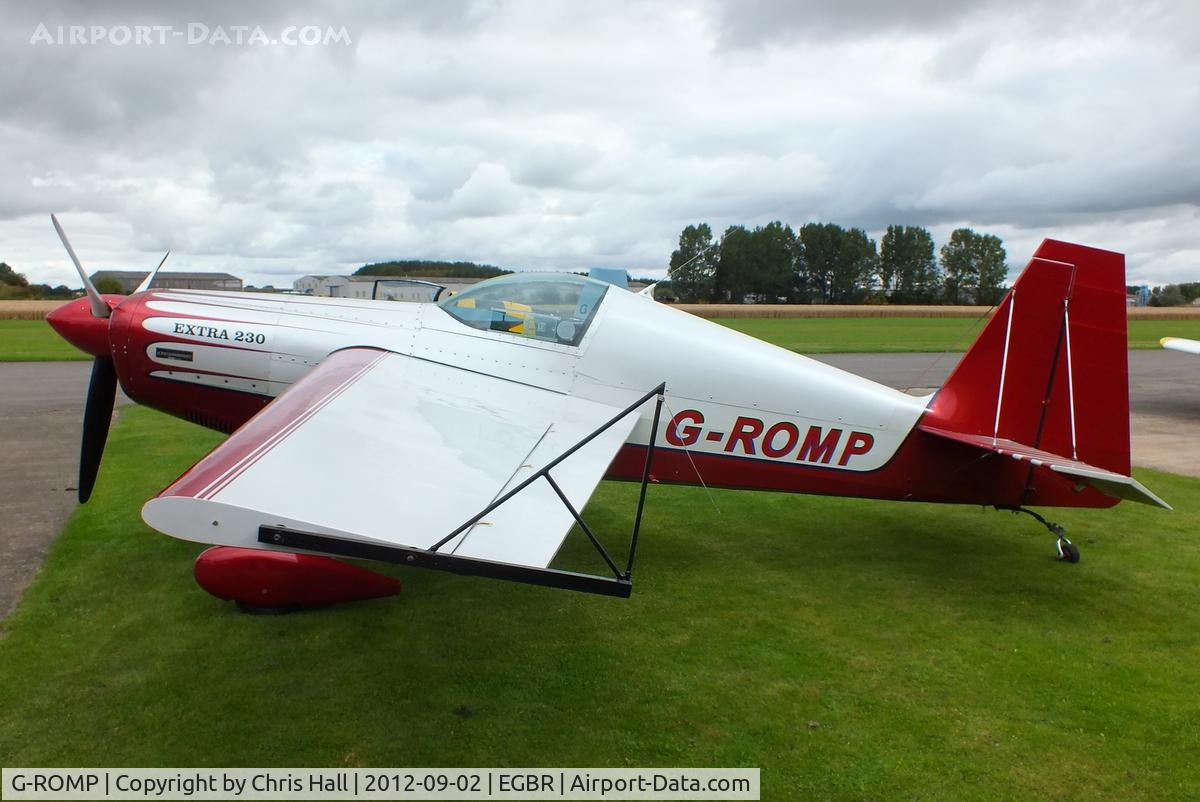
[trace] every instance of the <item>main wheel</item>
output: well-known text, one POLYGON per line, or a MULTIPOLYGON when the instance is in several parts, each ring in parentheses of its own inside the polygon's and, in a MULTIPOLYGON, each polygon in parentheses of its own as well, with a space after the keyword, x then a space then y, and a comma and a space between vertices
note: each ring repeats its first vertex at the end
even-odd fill
POLYGON ((1060 542, 1061 553, 1060 560, 1070 563, 1078 563, 1080 560, 1080 554, 1078 546, 1068 541, 1060 542))

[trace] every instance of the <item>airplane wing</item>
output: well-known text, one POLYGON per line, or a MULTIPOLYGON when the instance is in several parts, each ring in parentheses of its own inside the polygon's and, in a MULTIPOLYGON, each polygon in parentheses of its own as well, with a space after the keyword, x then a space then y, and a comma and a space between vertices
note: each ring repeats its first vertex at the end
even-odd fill
MULTIPOLYGON (((365 348, 336 351, 142 508, 144 520, 153 528, 175 537, 207 543, 264 548, 258 534, 261 526, 279 527, 366 544, 429 549, 530 476, 616 416, 620 408, 394 353, 365 348)), ((539 568, 549 565, 575 520, 548 482, 536 481, 439 549, 437 553, 539 568)), ((581 510, 636 422, 637 415, 629 413, 554 468, 552 476, 576 510, 581 510)))
POLYGON ((1080 483, 1091 487, 1108 496, 1171 509, 1170 505, 1161 499, 1134 478, 1100 468, 1007 439, 950 431, 920 424, 919 429, 930 434, 970 445, 1018 460, 1024 460, 1035 466, 1043 466, 1054 472, 1072 477, 1080 483))
POLYGON ((1165 337, 1160 339, 1160 343, 1163 348, 1196 355, 1200 355, 1200 341, 1185 338, 1173 337, 1165 337))

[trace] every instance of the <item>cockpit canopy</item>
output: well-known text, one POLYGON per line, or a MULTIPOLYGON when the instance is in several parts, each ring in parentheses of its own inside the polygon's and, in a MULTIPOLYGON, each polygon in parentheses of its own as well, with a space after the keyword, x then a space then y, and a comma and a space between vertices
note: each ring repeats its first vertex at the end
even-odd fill
POLYGON ((563 345, 578 345, 591 322, 598 307, 610 285, 578 275, 553 273, 520 273, 491 279, 438 302, 441 308, 466 325, 483 330, 497 331, 563 345))

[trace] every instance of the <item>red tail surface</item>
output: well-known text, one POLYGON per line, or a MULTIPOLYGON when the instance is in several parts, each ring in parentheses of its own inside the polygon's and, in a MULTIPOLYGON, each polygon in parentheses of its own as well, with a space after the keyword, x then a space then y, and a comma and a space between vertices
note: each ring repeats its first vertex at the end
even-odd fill
POLYGON ((1127 476, 1130 472, 1128 379, 1124 255, 1056 240, 1045 240, 935 399, 921 427, 1015 443, 1127 476))

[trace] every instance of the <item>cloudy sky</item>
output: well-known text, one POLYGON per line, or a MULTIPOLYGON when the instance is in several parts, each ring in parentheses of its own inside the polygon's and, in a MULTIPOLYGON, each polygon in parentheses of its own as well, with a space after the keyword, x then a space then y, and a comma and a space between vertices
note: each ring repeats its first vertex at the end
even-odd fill
POLYGON ((604 2, 236 3, 6 3, 0 24, 0 257, 35 281, 78 285, 47 218, 57 211, 87 267, 148 269, 171 247, 170 269, 228 270, 252 283, 285 286, 298 274, 346 272, 370 261, 398 258, 465 259, 524 269, 627 267, 634 275, 661 275, 683 225, 706 220, 718 231, 733 223, 831 221, 879 233, 888 223, 925 224, 941 244, 954 227, 969 225, 1001 236, 1016 267, 1046 235, 1126 252, 1130 282, 1200 281, 1200 2, 1087 2, 826 0, 822 1, 604 2))

